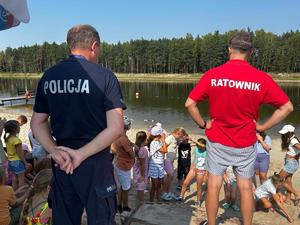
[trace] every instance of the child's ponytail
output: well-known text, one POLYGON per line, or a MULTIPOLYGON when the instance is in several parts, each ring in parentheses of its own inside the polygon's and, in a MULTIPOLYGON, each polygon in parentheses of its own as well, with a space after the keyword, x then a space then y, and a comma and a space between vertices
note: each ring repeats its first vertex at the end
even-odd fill
POLYGON ((6 143, 8 139, 8 138, 11 133, 16 132, 16 131, 20 126, 18 121, 16 120, 11 120, 7 121, 4 125, 4 139, 6 143))

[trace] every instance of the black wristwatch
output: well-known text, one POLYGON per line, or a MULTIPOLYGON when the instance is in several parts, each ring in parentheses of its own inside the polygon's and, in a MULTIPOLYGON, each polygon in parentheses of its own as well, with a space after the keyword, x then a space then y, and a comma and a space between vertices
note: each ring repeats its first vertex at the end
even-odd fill
POLYGON ((204 126, 201 126, 199 125, 200 130, 201 129, 205 129, 207 124, 205 120, 204 121, 204 126))

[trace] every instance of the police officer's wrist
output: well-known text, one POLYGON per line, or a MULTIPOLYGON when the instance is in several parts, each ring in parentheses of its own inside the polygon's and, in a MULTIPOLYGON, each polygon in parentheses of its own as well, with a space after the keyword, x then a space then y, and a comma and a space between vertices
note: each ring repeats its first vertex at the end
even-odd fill
POLYGON ((204 120, 203 119, 204 125, 202 126, 199 125, 199 128, 202 129, 206 129, 207 122, 204 120))

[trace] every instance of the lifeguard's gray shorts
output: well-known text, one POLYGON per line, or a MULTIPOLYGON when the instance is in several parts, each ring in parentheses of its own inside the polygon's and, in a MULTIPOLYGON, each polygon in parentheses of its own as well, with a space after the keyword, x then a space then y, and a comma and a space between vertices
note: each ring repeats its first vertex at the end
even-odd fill
POLYGON ((208 140, 206 145, 207 151, 205 163, 207 171, 212 174, 218 176, 223 176, 228 166, 233 166, 233 169, 236 175, 243 178, 253 178, 255 171, 256 150, 254 149, 254 145, 244 148, 236 148, 225 146, 219 143, 213 142, 208 140))

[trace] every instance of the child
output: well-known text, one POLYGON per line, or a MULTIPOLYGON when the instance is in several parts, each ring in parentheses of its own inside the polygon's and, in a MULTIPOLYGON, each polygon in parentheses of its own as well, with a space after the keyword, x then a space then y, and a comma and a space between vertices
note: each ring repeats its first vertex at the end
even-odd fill
POLYGON ((130 213, 131 209, 128 205, 128 193, 131 187, 131 170, 134 164, 134 160, 135 156, 133 148, 133 145, 129 139, 126 133, 131 127, 131 120, 124 116, 124 129, 121 137, 114 142, 111 147, 112 151, 116 154, 115 165, 116 180, 119 188, 118 193, 118 212, 121 213, 124 211, 130 213))
POLYGON ((191 164, 191 145, 188 141, 188 136, 184 136, 186 137, 181 141, 180 142, 178 146, 178 159, 177 164, 178 162, 177 173, 177 177, 179 185, 182 186, 183 181, 187 176, 189 172, 191 164))
MULTIPOLYGON (((3 144, 0 138, 0 166, 2 166, 7 169, 6 167, 8 164, 7 157, 3 147, 3 144)), ((5 123, 7 122, 5 118, 0 118, 0 137, 2 137, 2 135, 5 123)))
POLYGON ((27 117, 25 115, 21 115, 17 117, 17 120, 20 125, 21 126, 25 125, 28 121, 27 117))
POLYGON ((272 198, 278 207, 282 210, 288 221, 292 223, 293 219, 289 214, 287 210, 284 206, 285 198, 281 193, 277 193, 277 189, 283 184, 284 180, 285 179, 281 178, 279 174, 275 173, 274 174, 274 175, 255 190, 254 196, 256 203, 256 207, 257 209, 261 206, 266 209, 272 209, 273 211, 272 204, 272 203, 270 199, 272 198))
POLYGON ((17 225, 19 221, 20 212, 20 208, 17 207, 23 203, 25 199, 25 195, 24 195, 18 199, 16 198, 16 194, 17 194, 23 190, 19 189, 15 194, 11 186, 9 186, 5 185, 6 175, 5 171, 3 167, 0 167, 0 219, 0 224, 3 225, 17 225), (12 208, 11 210, 9 209, 12 208))
POLYGON ((34 179, 30 189, 29 189, 27 197, 24 204, 21 219, 21 225, 51 225, 52 212, 48 205, 48 196, 50 188, 50 184, 52 177, 52 169, 46 169, 39 172, 34 179))
POLYGON ((15 190, 24 185, 24 174, 26 169, 31 167, 27 164, 22 147, 22 143, 21 141, 17 136, 20 130, 20 126, 17 120, 10 120, 5 123, 4 128, 5 133, 4 138, 6 145, 8 157, 9 164, 9 168, 13 173, 13 186, 14 190, 15 190))
POLYGON ((234 173, 233 168, 232 166, 229 166, 226 171, 226 172, 223 177, 224 179, 225 184, 224 185, 225 199, 225 203, 222 205, 224 209, 228 209, 231 206, 234 211, 239 212, 240 210, 240 208, 236 205, 237 189, 237 184, 236 177, 234 173))
POLYGON ((160 202, 160 198, 161 190, 163 182, 163 179, 165 175, 164 164, 164 156, 167 151, 167 146, 165 142, 165 136, 163 132, 163 129, 159 126, 155 126, 151 129, 150 134, 151 134, 148 140, 148 147, 150 148, 150 152, 149 169, 148 175, 151 179, 152 184, 150 192, 150 202, 152 203, 154 202, 154 198, 156 195, 156 199, 159 204, 160 202))
MULTIPOLYGON (((260 182, 260 184, 267 180, 267 173, 269 168, 270 160, 270 155, 269 153, 271 149, 272 141, 269 135, 268 135, 264 132, 261 132, 257 133, 257 143, 255 144, 255 148, 257 152, 257 155, 255 163, 255 172, 257 177, 258 175, 260 182)), ((255 187, 257 182, 256 181, 256 176, 255 178, 255 187)))
POLYGON ((204 166, 205 166, 206 148, 206 140, 202 138, 201 138, 196 141, 190 138, 192 142, 196 143, 196 146, 194 152, 194 161, 188 174, 186 178, 183 183, 179 200, 183 200, 184 198, 185 193, 189 184, 190 184, 192 180, 196 175, 197 183, 197 205, 201 207, 202 191, 202 186, 203 184, 206 180, 206 172, 204 166))
POLYGON ((135 159, 136 157, 135 163, 133 167, 133 176, 135 188, 136 192, 137 190, 137 195, 139 203, 144 203, 144 192, 146 189, 148 181, 148 160, 149 162, 148 154, 148 150, 146 146, 145 146, 147 138, 147 134, 143 131, 139 131, 136 135, 135 150, 135 159))
POLYGON ((283 185, 287 190, 287 204, 290 204, 291 200, 291 194, 293 193, 295 197, 295 205, 297 205, 300 199, 300 192, 296 190, 293 186, 292 181, 293 174, 298 170, 299 166, 300 148, 300 144, 298 139, 295 135, 294 130, 295 132, 295 128, 291 125, 286 125, 278 132, 281 134, 282 140, 282 150, 287 152, 286 153, 285 161, 283 169, 279 172, 280 177, 285 179, 285 181, 283 185))
POLYGON ((48 156, 48 154, 41 144, 36 140, 32 132, 32 130, 30 130, 28 134, 28 136, 32 150, 32 157, 35 159, 42 159, 48 156))
MULTIPOLYGON (((164 186, 163 188, 164 192, 162 196, 161 196, 163 200, 167 201, 171 200, 175 198, 175 194, 171 192, 170 191, 171 185, 173 180, 174 172, 174 162, 176 158, 178 150, 178 140, 187 135, 186 130, 185 132, 184 128, 179 127, 174 129, 170 135, 166 137, 165 141, 167 145, 167 151, 166 158, 164 162, 164 168, 167 174, 166 178, 164 182, 164 186)), ((158 125, 160 125, 159 122, 158 125)))

